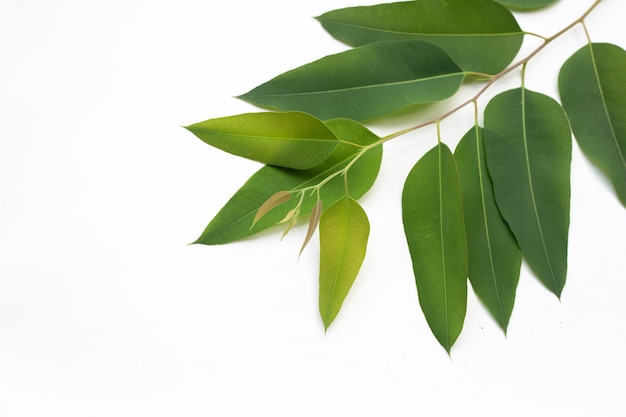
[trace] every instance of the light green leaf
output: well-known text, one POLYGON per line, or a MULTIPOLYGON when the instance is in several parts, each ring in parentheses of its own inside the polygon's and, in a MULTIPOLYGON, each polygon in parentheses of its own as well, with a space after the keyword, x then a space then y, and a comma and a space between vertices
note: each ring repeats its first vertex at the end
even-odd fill
POLYGON ((402 197, 402 214, 405 232, 412 261, 420 305, 433 334, 448 353, 462 330, 466 310, 467 296, 467 252, 460 185, 454 158, 448 147, 444 143, 440 143, 421 158, 409 173, 404 186, 402 197))
POLYGON ((519 279, 521 263, 521 253, 514 237, 500 213, 495 200, 492 183, 485 160, 484 137, 483 129, 476 126, 469 130, 459 143, 455 151, 455 155, 461 183, 468 250, 468 275, 475 292, 501 327, 506 332, 514 304, 516 290, 519 279))
POLYGON ((492 99, 485 110, 485 145, 488 168, 493 181, 497 203, 502 215, 509 225, 528 263, 543 284, 559 297, 565 284, 567 269, 567 251, 570 210, 570 186, 571 134, 567 118, 561 106, 550 97, 521 88, 502 93, 492 99))
POLYGON ((347 195, 327 209, 322 215, 320 222, 320 244, 319 309, 326 330, 336 317, 357 275, 365 256, 370 227, 366 213, 357 202, 347 195))
MULTIPOLYGON (((317 184, 331 174, 343 168, 353 159, 360 148, 346 143, 340 143, 330 156, 320 165, 308 170, 295 170, 270 166, 265 166, 255 173, 234 195, 218 213, 194 243, 211 245, 228 243, 253 235, 278 223, 297 205, 299 199, 293 198, 267 213, 251 228, 256 213, 271 196, 280 191, 290 190, 294 191, 317 184)), ((350 168, 347 179, 350 193, 353 198, 358 199, 370 189, 378 174, 382 158, 382 146, 377 146, 368 151, 350 168)), ((338 119, 327 122, 327 126, 341 139, 367 146, 380 139, 363 126, 351 120, 338 119)), ((322 187, 320 194, 324 207, 329 207, 345 195, 344 177, 338 176, 322 187)), ((306 193, 299 215, 306 216, 310 214, 318 196, 306 193)))
POLYGON ((385 115, 414 104, 427 103, 445 99, 453 95, 463 82, 464 73, 442 49, 428 42, 412 40, 375 43, 326 57, 282 74, 239 97, 256 105, 281 110, 300 110, 314 115, 324 120, 340 117, 363 121, 385 115))
POLYGON ((559 89, 563 105, 569 117, 573 131, 578 143, 585 154, 608 174, 622 204, 626 205, 626 52, 615 44, 595 43, 579 49, 562 67, 559 78, 559 89))
POLYGON ((314 167, 323 162, 337 146, 337 141, 334 135, 323 122, 308 114, 297 112, 275 113, 265 112, 263 113, 251 113, 209 120, 191 125, 186 128, 208 144, 233 154, 267 164, 297 169, 306 169, 314 167))
POLYGON ((531 10, 543 8, 553 4, 559 0, 495 0, 513 10, 531 10))
POLYGON ((326 30, 337 39, 353 46, 358 46, 375 42, 392 40, 417 39, 429 41, 444 49, 464 70, 494 74, 505 68, 515 57, 521 46, 523 39, 523 33, 511 12, 501 5, 491 0, 419 0, 360 7, 353 7, 330 11, 317 18, 326 30))

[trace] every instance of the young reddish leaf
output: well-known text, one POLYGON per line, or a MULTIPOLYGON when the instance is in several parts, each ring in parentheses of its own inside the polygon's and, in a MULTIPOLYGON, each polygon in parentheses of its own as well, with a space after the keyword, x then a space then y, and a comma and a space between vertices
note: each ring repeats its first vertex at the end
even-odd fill
POLYGON ((299 203, 297 206, 290 210, 287 214, 278 224, 288 223, 288 225, 281 236, 281 240, 287 235, 293 226, 297 223, 301 210, 301 206, 299 203))
POLYGON ((302 246, 300 250, 300 254, 301 254, 309 242, 317 227, 319 223, 322 213, 323 209, 323 205, 322 200, 318 200, 314 206, 311 213, 308 230, 304 241, 302 246))
POLYGON ((284 203, 290 200, 292 192, 286 191, 278 191, 267 200, 258 210, 253 221, 251 228, 253 228, 256 223, 270 211, 275 208, 284 203))

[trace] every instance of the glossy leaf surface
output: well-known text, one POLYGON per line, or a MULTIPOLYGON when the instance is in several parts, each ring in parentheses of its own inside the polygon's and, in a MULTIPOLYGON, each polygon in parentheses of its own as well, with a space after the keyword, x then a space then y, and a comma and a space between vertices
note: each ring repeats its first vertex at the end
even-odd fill
POLYGON ((493 74, 505 68, 514 58, 522 44, 523 38, 522 31, 510 11, 501 5, 491 0, 419 0, 348 8, 330 11, 317 18, 326 30, 337 39, 353 46, 358 46, 375 42, 392 40, 417 39, 429 41, 441 47, 465 70, 493 74))
MULTIPOLYGON (((253 235, 278 223, 297 205, 299 198, 293 198, 265 214, 251 230, 252 223, 256 213, 268 199, 280 191, 300 189, 317 184, 331 174, 345 167, 354 157, 360 148, 341 142, 328 159, 320 165, 308 170, 295 170, 270 166, 265 166, 258 171, 241 187, 212 220, 195 243, 211 245, 229 243, 253 235)), ((359 198, 369 190, 378 175, 382 157, 382 145, 370 150, 355 163, 348 172, 348 182, 350 194, 354 199, 359 198)), ((375 143, 379 138, 363 126, 350 120, 339 119, 326 122, 327 126, 340 138, 346 138, 349 142, 364 145, 375 143)), ((329 207, 345 195, 344 177, 339 176, 328 183, 321 189, 320 194, 324 207, 329 207)), ((300 216, 306 216, 310 214, 318 198, 307 193, 302 204, 300 216)))
POLYGON ((626 52, 616 45, 595 43, 584 47, 575 53, 562 67, 559 79, 559 89, 563 105, 569 117, 575 137, 584 153, 608 174, 622 204, 626 205, 626 52))
POLYGON ((541 8, 546 7, 553 4, 559 0, 495 0, 500 3, 514 10, 532 10, 541 8))
POLYGON ((465 317, 467 298, 467 252, 461 193, 459 179, 453 155, 445 144, 440 143, 421 158, 409 173, 404 186, 402 197, 402 214, 405 232, 412 261, 420 305, 433 334, 448 353, 461 331, 465 317))
POLYGON ((488 172, 485 156, 483 129, 476 126, 469 130, 459 143, 455 151, 455 158, 457 163, 461 184, 468 251, 468 275, 475 292, 501 327, 506 332, 514 304, 516 290, 519 279, 521 263, 521 253, 513 235, 500 213, 495 200, 492 182, 488 172))
POLYGON ((463 82, 464 73, 444 51, 431 43, 420 41, 396 41, 371 44, 326 57, 282 74, 239 97, 256 105, 281 110, 297 110, 306 112, 325 120, 341 117, 362 121, 385 115, 414 104, 427 103, 445 99, 454 94, 463 82))
POLYGON ((308 114, 299 112, 290 112, 280 113, 265 112, 261 113, 251 113, 208 120, 186 127, 195 135, 208 144, 233 154, 261 162, 266 164, 297 169, 307 169, 319 165, 330 155, 338 143, 333 133, 323 122, 308 114))
POLYGON ((561 106, 548 96, 520 88, 502 93, 492 99, 485 110, 485 145, 488 167, 494 185, 496 200, 502 215, 509 225, 528 263, 543 284, 559 297, 565 284, 567 269, 567 254, 570 202, 571 135, 568 121, 561 106))
POLYGON ((365 256, 369 232, 369 222, 366 214, 359 204, 347 195, 331 206, 322 214, 319 227, 320 235, 319 309, 326 330, 336 317, 357 275, 365 256))

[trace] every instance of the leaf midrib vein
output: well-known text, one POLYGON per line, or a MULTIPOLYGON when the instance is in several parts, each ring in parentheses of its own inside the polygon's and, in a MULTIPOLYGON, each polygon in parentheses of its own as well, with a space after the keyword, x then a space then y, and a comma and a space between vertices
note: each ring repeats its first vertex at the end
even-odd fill
POLYGON ((357 29, 388 34, 392 34, 421 37, 419 36, 428 37, 430 36, 435 37, 498 37, 522 35, 524 32, 510 32, 488 33, 480 34, 482 33, 463 33, 459 34, 447 33, 429 33, 409 32, 379 28, 368 26, 335 21, 328 19, 320 19, 320 21, 330 23, 338 26, 342 26, 357 29))
POLYGON ((353 91, 387 87, 392 86, 414 84, 432 81, 440 79, 464 76, 466 72, 460 71, 458 72, 450 73, 434 76, 402 81, 379 84, 366 85, 347 88, 339 88, 319 91, 271 94, 250 94, 253 92, 240 96, 243 98, 258 98, 281 97, 291 97, 298 96, 317 95, 353 91))
POLYGON ((442 265, 442 272, 444 292, 444 314, 445 326, 446 348, 449 352, 450 346, 450 338, 448 310, 448 291, 447 286, 446 263, 445 250, 443 220, 443 196, 442 173, 443 168, 442 165, 442 144, 439 142, 438 149, 438 176, 439 208, 439 215, 440 231, 441 243, 442 265))
POLYGON ((612 120, 609 113, 601 82, 596 60, 592 45, 593 44, 589 43, 590 52, 594 73, 597 83, 598 90, 601 98, 603 108, 611 133, 611 138, 617 150, 620 160, 625 171, 626 171, 626 159, 623 152, 619 145, 612 120))
POLYGON ((252 134, 246 134, 226 132, 222 131, 202 128, 199 128, 195 131, 207 134, 213 134, 222 136, 233 137, 244 139, 271 140, 281 141, 308 142, 312 142, 317 143, 322 142, 335 143, 339 141, 335 138, 317 138, 313 137, 307 138, 301 138, 290 136, 267 136, 252 134))
POLYGON ((341 249, 336 272, 333 280, 333 284, 330 296, 328 303, 326 314, 326 323, 330 317, 335 295, 337 284, 342 267, 343 259, 345 254, 347 237, 348 230, 349 206, 349 197, 345 196, 346 201, 344 215, 344 226, 342 235, 341 240, 341 249))
POLYGON ((483 182, 483 173, 481 163, 482 156, 481 153, 480 142, 478 129, 476 129, 477 164, 478 172, 481 201, 481 208, 483 216, 485 235, 487 242, 488 253, 492 278, 495 291, 498 308, 502 322, 502 324, 505 324, 505 318, 496 274, 491 242, 490 231, 487 212, 485 192, 485 186, 483 182))
POLYGON ((536 203, 534 187, 532 177, 528 147, 528 139, 526 127, 527 123, 526 106, 526 90, 522 87, 521 91, 522 97, 522 129, 524 149, 524 153, 530 191, 531 200, 533 208, 533 212, 536 220, 543 249, 554 286, 555 291, 559 292, 559 287, 552 265, 545 240, 539 214, 538 208, 536 203))

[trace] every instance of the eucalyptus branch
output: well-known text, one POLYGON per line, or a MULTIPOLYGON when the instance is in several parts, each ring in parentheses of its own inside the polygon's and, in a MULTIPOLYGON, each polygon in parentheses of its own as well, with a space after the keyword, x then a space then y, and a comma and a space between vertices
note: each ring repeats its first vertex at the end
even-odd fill
POLYGON ((347 173, 354 164, 365 154, 371 149, 381 145, 386 142, 392 139, 433 124, 437 124, 438 140, 441 143, 440 126, 440 122, 464 108, 468 105, 473 103, 477 109, 478 99, 493 85, 499 80, 513 71, 521 67, 522 69, 522 81, 526 66, 530 60, 536 56, 548 45, 581 23, 586 30, 584 20, 595 8, 603 0, 596 0, 589 9, 578 18, 548 38, 539 35, 526 32, 524 33, 543 39, 543 43, 526 56, 498 73, 494 75, 468 71, 465 75, 471 75, 481 77, 490 77, 486 83, 476 94, 457 106, 437 117, 416 125, 391 134, 367 146, 363 146, 342 140, 342 142, 350 145, 357 146, 361 148, 344 168, 331 174, 315 185, 298 190, 303 193, 310 191, 313 193, 318 192, 322 187, 335 178, 339 176, 344 176, 344 180, 346 195, 348 192, 347 173))
MULTIPOLYGON (((543 43, 526 56, 498 73, 493 75, 476 72, 465 72, 465 76, 470 75, 481 77, 490 77, 486 83, 476 94, 457 106, 437 117, 416 125, 391 134, 367 146, 362 146, 345 141, 341 141, 354 146, 359 146, 362 148, 345 167, 333 173, 317 184, 301 190, 303 192, 310 190, 317 192, 326 184, 336 177, 341 176, 346 177, 349 170, 360 158, 363 155, 373 148, 379 146, 392 139, 433 124, 437 124, 438 134, 438 141, 441 141, 439 126, 440 122, 464 108, 468 105, 473 103, 477 106, 478 99, 493 85, 499 80, 513 71, 521 67, 523 72, 528 62, 536 56, 546 47, 551 43, 581 23, 586 30, 584 20, 598 5, 603 0, 596 0, 581 16, 551 36, 545 37, 539 35, 526 32, 524 33, 543 39, 543 43)), ((347 177, 344 182, 347 194, 348 192, 347 177)))
MULTIPOLYGON (((380 144, 395 138, 443 120, 459 111, 471 103, 476 101, 494 84, 499 80, 519 67, 524 65, 537 55, 546 47, 555 40, 579 24, 584 26, 584 21, 589 14, 595 9, 602 0, 596 0, 590 8, 581 16, 553 35, 547 38, 541 37, 545 41, 524 58, 506 68, 500 72, 492 76, 490 80, 472 97, 445 113, 437 117, 417 125, 391 134, 381 139, 380 144)), ((466 73, 466 75, 472 75, 476 73, 466 73)))
MULTIPOLYGON (((361 46, 312 62, 280 75, 240 96, 251 103, 280 110, 212 119, 189 126, 190 130, 209 145, 266 164, 246 182, 218 213, 195 243, 212 245, 233 242, 280 222, 287 225, 283 237, 303 215, 309 215, 309 225, 300 254, 319 227, 320 244, 319 305, 325 329, 334 320, 364 260, 369 234, 369 220, 357 200, 373 186, 381 167, 383 143, 435 123, 438 143, 418 159, 406 177, 402 193, 402 220, 421 308, 435 337, 448 353, 462 329, 466 310, 468 277, 476 293, 506 334, 513 307, 523 258, 547 289, 559 298, 566 282, 570 200, 570 177, 572 137, 610 177, 620 200, 626 207, 626 136, 614 127, 624 124, 623 80, 626 75, 626 51, 614 44, 592 43, 584 20, 603 0, 595 0, 582 15, 549 37, 521 30, 510 8, 529 6, 522 0, 434 0, 426 2, 401 2, 331 11, 318 18, 327 32, 347 43, 361 46), (550 44, 581 23, 588 42, 560 66, 558 87, 560 101, 543 93, 525 90, 527 64, 550 44), (391 113, 412 104, 438 102, 457 94, 464 81, 480 82, 469 98, 463 98, 436 117, 380 138, 359 122, 391 113), (453 151, 442 141, 441 126, 445 119, 472 104, 474 125, 460 140, 453 151), (488 89, 513 71, 521 71, 521 87, 503 91, 491 98, 483 111, 485 128, 479 127, 479 100, 488 89), (406 38, 389 41, 378 29, 383 26, 399 33, 432 34, 433 27, 446 29, 448 34, 465 33, 440 43, 406 38), (529 53, 516 61, 527 35, 537 39, 529 53), (364 23, 357 31, 348 24, 356 19, 364 23), (408 33, 399 21, 415 23, 408 33)), ((557 0, 541 1, 544 7, 557 0)))

